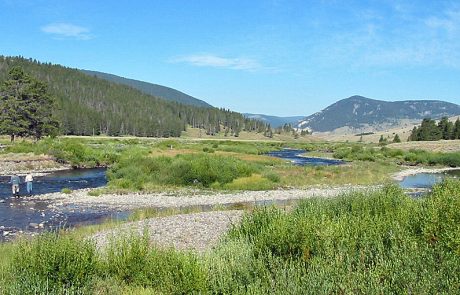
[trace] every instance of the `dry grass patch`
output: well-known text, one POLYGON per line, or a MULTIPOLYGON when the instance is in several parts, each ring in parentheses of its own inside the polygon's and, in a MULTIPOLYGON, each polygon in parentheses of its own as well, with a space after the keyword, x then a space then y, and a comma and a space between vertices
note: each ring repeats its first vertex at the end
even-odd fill
POLYGON ((172 148, 174 149, 155 149, 150 151, 149 154, 149 155, 154 157, 163 156, 173 157, 179 155, 188 154, 192 154, 197 153, 199 152, 194 150, 188 149, 176 149, 172 148))
POLYGON ((442 140, 440 141, 414 141, 410 142, 394 143, 387 146, 390 148, 399 149, 407 151, 413 149, 417 149, 429 151, 434 152, 460 152, 460 140, 442 140))
POLYGON ((281 176, 281 184, 287 186, 299 186, 322 185, 335 185, 358 184, 368 185, 369 184, 376 184, 391 181, 391 177, 390 174, 399 170, 396 164, 376 163, 356 161, 347 165, 326 166, 285 167, 274 170, 281 176))
POLYGON ((284 160, 264 155, 246 154, 238 153, 234 152, 216 151, 215 154, 217 155, 228 156, 237 158, 241 160, 260 163, 272 163, 281 164, 285 161, 284 160))

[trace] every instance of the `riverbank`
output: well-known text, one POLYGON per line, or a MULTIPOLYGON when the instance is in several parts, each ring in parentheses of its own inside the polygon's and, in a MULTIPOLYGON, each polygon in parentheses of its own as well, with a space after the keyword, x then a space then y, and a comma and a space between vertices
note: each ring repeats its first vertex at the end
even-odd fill
POLYGON ((53 193, 36 196, 37 199, 50 201, 52 207, 65 207, 72 206, 82 208, 102 208, 114 210, 124 211, 142 208, 175 208, 199 206, 213 206, 246 203, 259 205, 260 204, 268 204, 292 200, 297 200, 315 197, 335 197, 342 194, 360 191, 370 191, 375 190, 380 186, 369 186, 345 185, 347 186, 329 187, 320 187, 300 189, 281 189, 265 191, 247 191, 227 192, 211 191, 189 190, 180 190, 172 192, 139 193, 117 194, 103 194, 96 196, 91 196, 88 189, 73 191, 69 194, 61 193, 53 193))
POLYGON ((56 162, 54 158, 50 156, 46 155, 35 155, 31 153, 21 154, 13 153, 9 153, 0 155, 0 175, 4 175, 6 176, 14 174, 24 175, 30 173, 36 176, 44 175, 56 171, 72 169, 70 165, 56 162))
POLYGON ((90 239, 94 241, 98 249, 105 249, 110 240, 117 239, 134 235, 141 235, 147 231, 150 242, 162 248, 173 248, 179 250, 190 250, 200 252, 208 250, 217 244, 222 236, 233 226, 239 224, 244 213, 244 210, 229 210, 225 211, 219 211, 203 212, 187 214, 179 214, 170 216, 151 218, 139 221, 125 223, 113 229, 101 231, 93 235, 90 239))
POLYGON ((435 168, 415 167, 417 168, 411 167, 407 167, 407 169, 398 172, 393 174, 392 178, 397 181, 402 181, 405 177, 422 173, 442 173, 448 171, 456 170, 460 170, 460 168, 456 167, 445 167, 435 168))

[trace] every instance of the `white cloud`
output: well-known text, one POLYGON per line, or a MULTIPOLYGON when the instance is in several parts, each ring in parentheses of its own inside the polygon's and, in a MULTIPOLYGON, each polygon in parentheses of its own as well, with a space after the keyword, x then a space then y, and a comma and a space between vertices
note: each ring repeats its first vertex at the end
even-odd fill
POLYGON ((433 16, 425 20, 425 25, 432 29, 442 29, 450 33, 454 33, 459 30, 460 26, 460 10, 450 9, 452 10, 449 10, 445 11, 444 15, 440 16, 433 16))
POLYGON ((88 40, 94 37, 90 34, 90 30, 87 28, 68 23, 52 23, 41 27, 41 31, 59 38, 66 38, 82 40, 88 40))
POLYGON ((197 55, 191 55, 178 57, 173 59, 172 62, 179 63, 186 63, 194 66, 222 68, 238 70, 246 70, 250 71, 260 69, 261 65, 256 61, 252 59, 244 58, 230 58, 222 57, 210 54, 201 54, 197 55))

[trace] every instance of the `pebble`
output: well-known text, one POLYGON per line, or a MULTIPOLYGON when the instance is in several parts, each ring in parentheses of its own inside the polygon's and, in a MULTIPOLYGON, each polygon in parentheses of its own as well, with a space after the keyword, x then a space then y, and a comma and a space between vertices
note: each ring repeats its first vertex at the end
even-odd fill
POLYGON ((39 225, 40 224, 34 223, 29 223, 29 227, 32 228, 38 229, 39 225))

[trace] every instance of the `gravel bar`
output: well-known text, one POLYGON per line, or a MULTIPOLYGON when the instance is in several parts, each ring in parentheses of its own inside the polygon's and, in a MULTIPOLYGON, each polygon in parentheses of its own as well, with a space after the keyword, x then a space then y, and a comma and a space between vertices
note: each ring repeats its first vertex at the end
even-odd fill
POLYGON ((260 204, 266 202, 278 202, 316 197, 335 197, 342 194, 357 191, 377 190, 380 186, 350 186, 319 188, 293 189, 282 189, 267 191, 210 192, 196 191, 179 191, 172 193, 161 192, 157 193, 143 193, 113 194, 104 194, 97 196, 90 196, 88 189, 74 191, 69 194, 59 193, 53 193, 36 196, 39 200, 47 200, 51 202, 50 206, 59 207, 75 206, 81 208, 102 208, 123 211, 141 208, 175 208, 201 206, 228 205, 242 203, 253 203, 260 204))
POLYGON ((222 236, 229 230, 231 226, 239 223, 245 211, 234 210, 229 211, 217 211, 188 214, 181 214, 172 216, 152 218, 140 221, 127 223, 117 228, 100 232, 90 237, 95 242, 98 249, 104 249, 110 240, 120 238, 130 238, 130 235, 135 234, 142 235, 145 230, 147 230, 151 242, 156 245, 163 248, 168 248, 172 247, 179 250, 191 250, 199 252, 203 252, 208 249, 217 244, 222 236))

